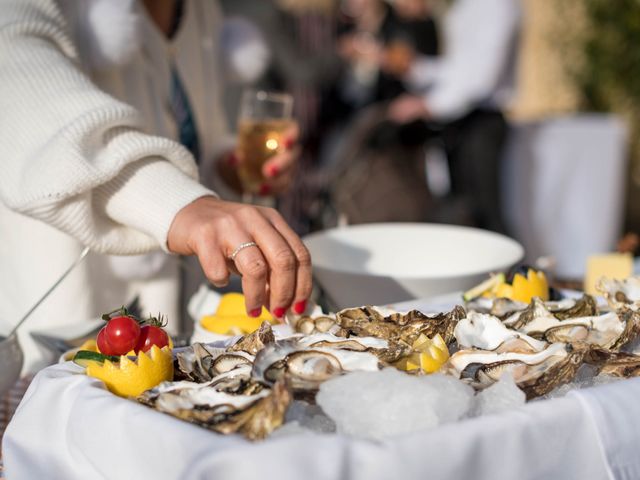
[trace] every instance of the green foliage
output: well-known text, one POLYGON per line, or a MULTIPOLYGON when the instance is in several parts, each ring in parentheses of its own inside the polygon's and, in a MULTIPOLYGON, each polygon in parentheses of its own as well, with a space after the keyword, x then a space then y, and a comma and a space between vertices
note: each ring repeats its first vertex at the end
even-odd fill
POLYGON ((587 23, 581 35, 581 49, 582 58, 575 76, 583 96, 585 109, 596 111, 621 111, 627 114, 638 115, 640 108, 640 0, 582 0, 587 23))

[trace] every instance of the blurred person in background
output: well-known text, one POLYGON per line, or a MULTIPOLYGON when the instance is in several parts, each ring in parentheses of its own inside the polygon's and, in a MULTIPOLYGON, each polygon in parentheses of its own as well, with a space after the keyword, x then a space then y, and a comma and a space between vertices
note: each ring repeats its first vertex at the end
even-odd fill
MULTIPOLYGON (((278 209, 297 232, 301 234, 313 229, 315 202, 318 192, 313 173, 317 163, 318 146, 323 132, 319 116, 322 99, 328 86, 333 84, 340 72, 341 61, 335 51, 335 41, 337 0, 221 0, 225 15, 251 21, 260 31, 270 51, 270 61, 267 71, 254 83, 259 89, 288 91, 294 96, 294 116, 300 128, 299 142, 301 151, 296 175, 288 192, 278 198, 278 209)), ((237 86, 226 94, 226 106, 230 124, 235 123, 242 86, 237 86)))
MULTIPOLYGON (((174 332, 180 296, 179 257, 167 254, 196 255, 208 279, 218 287, 227 284, 230 271, 240 271, 248 314, 256 317, 264 304, 279 318, 290 307, 301 310, 311 289, 310 261, 305 247, 276 211, 219 200, 214 193, 234 195, 234 141, 222 114, 222 70, 239 62, 221 50, 222 17, 215 2, 201 0, 0 0, 0 102, 3 111, 0 130, 3 177, 0 183, 0 228, 3 240, 0 250, 0 327, 5 333, 46 290, 87 244, 93 252, 32 316, 20 333, 28 370, 42 366, 45 358, 28 335, 29 331, 85 321, 139 296, 144 310, 168 314, 174 332), (243 249, 233 261, 229 256, 239 246, 252 241, 257 244, 243 249), (111 256, 140 254, 161 248, 165 251, 130 257, 111 256), (197 182, 198 172, 206 186, 197 182)), ((297 158, 294 147, 275 155, 265 166, 265 185, 274 193, 285 191, 297 158)), ((298 133, 291 131, 287 144, 294 146, 298 133)))
POLYGON ((324 105, 322 119, 324 123, 338 122, 341 129, 349 118, 360 109, 375 103, 392 99, 407 91, 401 78, 409 67, 414 56, 434 56, 438 54, 438 33, 426 0, 397 0, 390 5, 382 0, 343 0, 339 16, 337 50, 343 61, 342 74, 328 94, 324 105))
POLYGON ((467 198, 474 223, 478 226, 500 232, 504 231, 499 192, 500 162, 507 133, 507 126, 503 112, 514 95, 517 45, 521 21, 521 0, 454 0, 443 19, 444 51, 440 57, 416 56, 405 73, 405 83, 411 92, 396 99, 389 105, 389 118, 398 124, 407 125, 426 122, 425 139, 439 139, 448 158, 453 195, 467 198))

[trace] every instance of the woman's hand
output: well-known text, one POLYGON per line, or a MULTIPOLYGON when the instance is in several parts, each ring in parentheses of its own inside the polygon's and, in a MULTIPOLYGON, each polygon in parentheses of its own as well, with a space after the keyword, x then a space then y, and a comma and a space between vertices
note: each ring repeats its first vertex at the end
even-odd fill
POLYGON ((247 312, 252 316, 259 316, 262 305, 267 306, 277 318, 282 318, 291 305, 296 313, 303 313, 312 288, 311 263, 309 252, 298 237, 275 210, 223 201, 209 195, 198 199, 180 210, 172 222, 167 239, 168 248, 172 253, 197 256, 207 278, 218 287, 227 285, 231 270, 241 274, 247 312), (241 249, 232 261, 230 256, 240 245, 255 241, 256 245, 241 249))
POLYGON ((298 145, 299 137, 299 129, 296 123, 284 134, 283 146, 282 150, 271 158, 263 165, 262 172, 265 180, 260 189, 260 195, 279 195, 285 193, 291 186, 296 170, 300 153, 300 149, 298 145))

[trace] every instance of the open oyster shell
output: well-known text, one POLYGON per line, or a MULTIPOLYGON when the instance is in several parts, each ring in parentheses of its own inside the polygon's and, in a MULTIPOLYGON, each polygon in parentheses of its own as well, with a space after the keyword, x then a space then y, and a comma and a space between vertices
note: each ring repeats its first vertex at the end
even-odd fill
MULTIPOLYGON (((552 311, 539 299, 534 299, 528 309, 517 316, 511 317, 503 322, 508 326, 532 337, 545 340, 549 342, 562 342, 574 344, 581 343, 614 350, 618 350, 627 343, 636 338, 640 332, 640 320, 637 312, 625 308, 599 315, 587 316, 566 316, 568 309, 552 311)), ((580 304, 580 308, 575 308, 578 303, 571 308, 572 313, 581 312, 593 312, 595 305, 593 297, 585 296, 580 304)))
POLYGON ((548 346, 545 341, 538 340, 520 332, 507 328, 498 318, 488 314, 469 312, 466 318, 460 320, 455 327, 454 335, 460 349, 474 348, 482 350, 493 351, 498 353, 509 352, 529 353, 540 352, 548 346))
POLYGON ((499 353, 493 351, 477 350, 462 350, 452 355, 448 362, 443 368, 445 372, 467 381, 475 388, 480 389, 487 387, 498 381, 503 374, 507 372, 511 374, 515 382, 525 393, 528 399, 543 395, 560 385, 572 381, 587 351, 586 349, 575 349, 569 345, 558 343, 550 345, 540 352, 530 353, 507 352, 499 353))
POLYGON ((640 277, 630 277, 624 280, 620 280, 605 278, 601 278, 597 283, 596 288, 605 298, 612 309, 617 309, 625 307, 635 310, 640 310, 640 277))
MULTIPOLYGON (((346 372, 359 370, 374 371, 380 368, 380 361, 375 355, 359 349, 355 350, 329 348, 325 346, 306 346, 297 339, 288 339, 278 341, 267 346, 258 353, 254 362, 252 373, 252 378, 259 382, 269 385, 285 379, 294 391, 312 393, 316 391, 321 383, 335 376, 346 372)), ((343 342, 343 348, 347 342, 343 342)))
POLYGON ((241 433, 251 440, 263 439, 283 423, 286 410, 291 400, 291 395, 283 383, 277 383, 270 389, 265 388, 256 393, 245 395, 235 395, 216 390, 209 385, 190 382, 166 382, 146 392, 139 397, 139 401, 160 411, 220 433, 241 433))

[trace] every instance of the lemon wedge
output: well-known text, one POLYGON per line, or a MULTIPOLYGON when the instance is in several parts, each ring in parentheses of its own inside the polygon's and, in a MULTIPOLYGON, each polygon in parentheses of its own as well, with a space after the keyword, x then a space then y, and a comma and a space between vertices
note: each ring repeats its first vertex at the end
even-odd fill
POLYGON ((154 345, 148 352, 141 352, 133 359, 127 356, 120 356, 119 362, 114 362, 107 360, 103 362, 91 361, 87 363, 86 374, 103 381, 108 389, 114 394, 124 397, 135 397, 147 390, 156 386, 164 381, 173 380, 173 360, 171 350, 168 346, 161 349, 154 345))
POLYGON ((406 371, 410 371, 419 370, 425 373, 433 373, 438 371, 441 367, 449 358, 449 352, 446 344, 441 336, 437 334, 430 340, 426 335, 422 334, 413 342, 413 353, 395 363, 396 368, 406 371))

